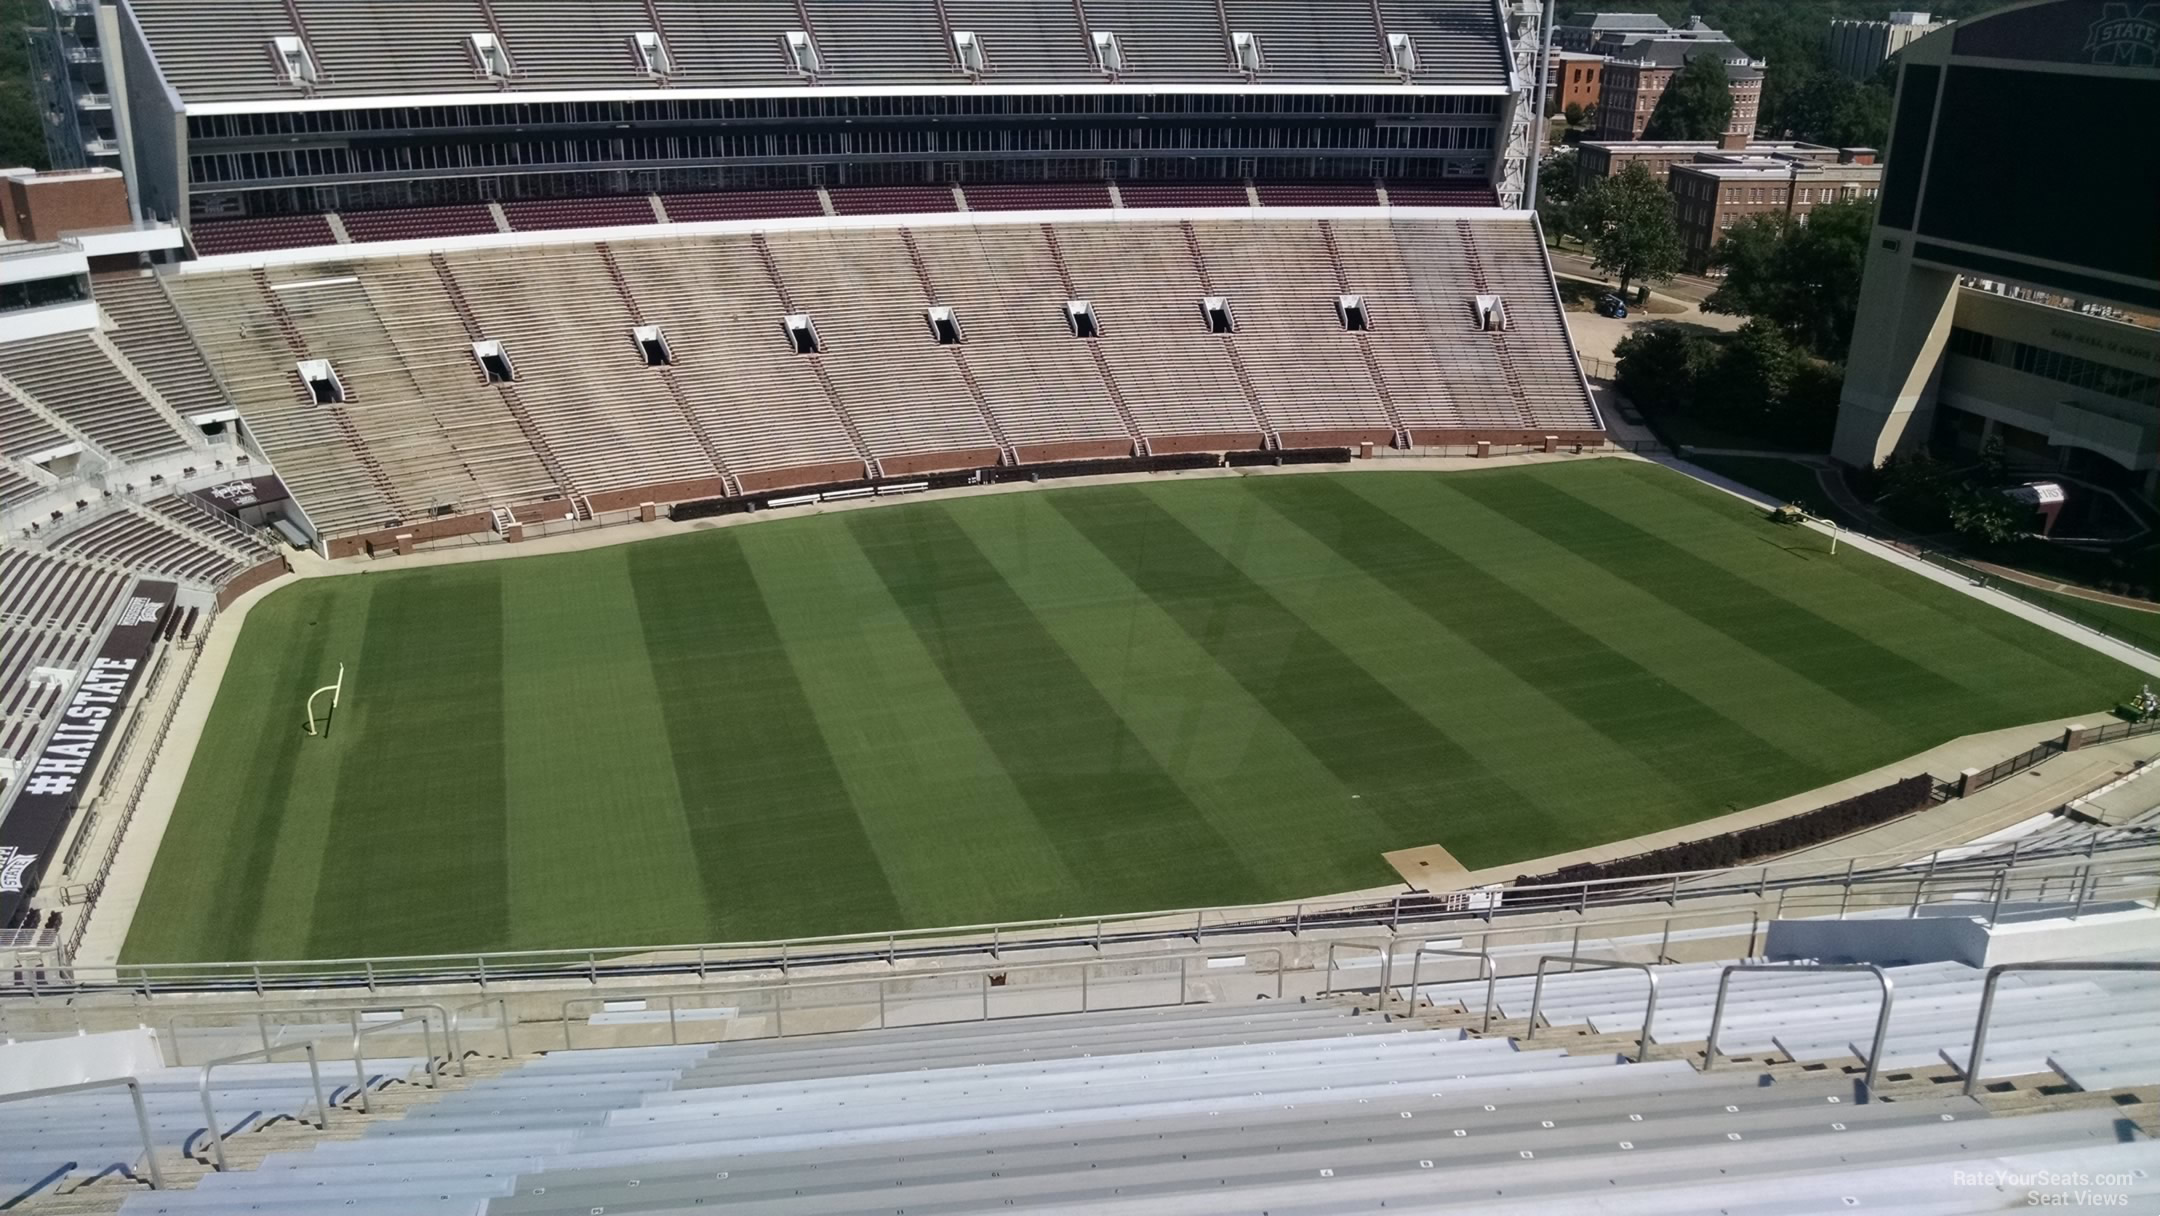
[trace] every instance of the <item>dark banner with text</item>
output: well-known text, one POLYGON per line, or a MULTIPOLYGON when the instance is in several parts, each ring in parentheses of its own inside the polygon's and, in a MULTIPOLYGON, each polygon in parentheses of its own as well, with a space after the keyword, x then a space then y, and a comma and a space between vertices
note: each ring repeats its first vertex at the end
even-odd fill
POLYGON ((146 672, 163 623, 173 606, 176 584, 163 581, 139 581, 97 654, 73 676, 70 692, 58 708, 59 723, 43 746, 26 761, 16 776, 20 789, 0 826, 0 926, 9 925, 37 888, 40 879, 58 860, 54 852, 100 761, 124 719, 124 710, 146 672))

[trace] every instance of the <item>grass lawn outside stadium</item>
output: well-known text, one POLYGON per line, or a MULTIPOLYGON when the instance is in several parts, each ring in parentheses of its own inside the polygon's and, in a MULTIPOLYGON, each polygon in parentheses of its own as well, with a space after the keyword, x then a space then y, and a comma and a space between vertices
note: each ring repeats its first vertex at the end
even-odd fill
POLYGON ((248 616, 127 941, 126 962, 283 958, 753 939, 1309 897, 1395 882, 1383 851, 1437 842, 1475 869, 1680 825, 1806 790, 1970 733, 2103 709, 2138 686, 2132 670, 1967 597, 1806 531, 1771 525, 1750 506, 1647 462, 1604 460, 1455 473, 1373 471, 1145 481, 935 500, 727 527, 573 553, 306 580, 269 595, 248 616), (327 739, 305 736, 300 706, 346 662, 345 699, 327 739))

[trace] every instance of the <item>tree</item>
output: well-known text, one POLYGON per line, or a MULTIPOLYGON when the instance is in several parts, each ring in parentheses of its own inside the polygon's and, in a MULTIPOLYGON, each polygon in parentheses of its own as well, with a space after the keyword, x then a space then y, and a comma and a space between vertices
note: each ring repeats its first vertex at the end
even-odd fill
POLYGON ((1793 342, 1822 358, 1841 362, 1849 345, 1873 214, 1872 201, 1853 200, 1814 207, 1803 225, 1779 216, 1753 216, 1736 223, 1711 253, 1711 265, 1723 273, 1723 283, 1704 304, 1705 311, 1764 318, 1778 325, 1793 342))
POLYGON ((1777 416, 1786 400, 1803 358, 1774 325, 1755 318, 1726 340, 1703 382, 1697 412, 1708 414, 1727 414, 1758 425, 1777 416))
POLYGON ((1715 362, 1718 348, 1710 340, 1673 324, 1653 324, 1636 328, 1616 346, 1615 380, 1620 392, 1638 405, 1654 411, 1687 412, 1695 408, 1697 379, 1715 362))
POLYGON ((1630 164, 1622 173, 1595 181, 1582 194, 1575 213, 1578 226, 1591 246, 1595 269, 1618 277, 1623 295, 1636 279, 1659 282, 1670 280, 1683 265, 1684 249, 1678 232, 1670 193, 1640 161, 1630 164))
POLYGON ((2024 535, 2031 512, 2029 508, 2010 499, 1993 487, 1967 483, 1954 486, 1946 501, 1948 519, 1952 528, 1961 535, 1986 544, 2007 544, 2024 535))
POLYGON ((1577 153, 1569 148, 1544 161, 1539 170, 1536 206, 1544 232, 1549 237, 1580 236, 1577 213, 1581 192, 1577 179, 1578 167, 1577 153))
POLYGON ((1581 103, 1572 101, 1566 104, 1564 111, 1565 121, 1570 128, 1580 128, 1585 124, 1586 112, 1581 103))
POLYGON ((1715 53, 1699 53, 1689 57, 1669 81, 1641 136, 1646 140, 1716 140, 1725 132, 1732 116, 1733 102, 1724 65, 1715 53))

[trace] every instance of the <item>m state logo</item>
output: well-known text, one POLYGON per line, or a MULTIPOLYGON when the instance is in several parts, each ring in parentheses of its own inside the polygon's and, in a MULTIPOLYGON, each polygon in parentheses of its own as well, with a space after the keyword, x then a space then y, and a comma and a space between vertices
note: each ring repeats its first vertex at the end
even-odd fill
POLYGON ((2103 4, 2100 17, 2089 26, 2084 49, 2090 53, 2092 63, 2119 66, 2155 66, 2156 50, 2160 50, 2160 4, 2146 3, 2133 14, 2128 2, 2103 4))
POLYGON ((21 852, 17 846, 0 846, 0 893, 22 893, 24 889, 24 877, 30 867, 38 861, 38 855, 21 852))

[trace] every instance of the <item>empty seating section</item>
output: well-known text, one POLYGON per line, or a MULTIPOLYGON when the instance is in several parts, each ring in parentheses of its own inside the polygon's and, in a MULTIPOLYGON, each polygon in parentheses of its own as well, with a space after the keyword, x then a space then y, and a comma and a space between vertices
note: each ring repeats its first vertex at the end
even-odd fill
POLYGON ((105 450, 126 459, 137 459, 185 449, 188 443, 179 428, 179 420, 143 394, 115 362, 104 345, 88 334, 67 334, 0 345, 0 375, 105 450))
POLYGON ((1367 370, 1355 335, 1345 330, 1338 317, 1335 273, 1318 222, 1274 223, 1261 230, 1238 222, 1195 224, 1214 293, 1227 299, 1236 328, 1235 346, 1258 395, 1266 419, 1288 446, 1339 446, 1367 440, 1386 447, 1397 432, 1367 370), (1261 306, 1240 307, 1245 300, 1261 306))
POLYGON ((299 97, 269 52, 274 37, 303 36, 316 64, 311 91, 324 97, 651 87, 656 83, 630 45, 633 34, 650 29, 665 38, 674 84, 738 89, 789 85, 802 80, 782 41, 789 30, 809 30, 817 46, 816 78, 837 84, 963 84, 967 81, 948 31, 971 30, 982 38, 985 81, 1012 85, 1102 80, 1089 32, 1116 33, 1123 60, 1117 79, 1132 83, 1211 83, 1239 78, 1229 41, 1233 31, 1257 34, 1265 57, 1260 82, 1368 86, 1401 82, 1385 44, 1386 33, 1408 33, 1417 47, 1412 82, 1468 87, 1504 85, 1508 78, 1498 12, 1485 0, 1223 0, 945 0, 940 4, 874 4, 859 0, 422 0, 137 0, 131 5, 173 87, 189 102, 299 97), (484 74, 468 39, 472 33, 494 33, 509 61, 506 79, 484 74))
POLYGON ((297 34, 282 0, 138 0, 129 9, 155 51, 161 74, 183 96, 202 94, 227 99, 299 97, 300 89, 282 79, 269 52, 275 38, 297 34))
POLYGON ((2116 1110, 2096 1106, 2002 1115, 1954 1092, 1857 1103, 1847 1078, 1699 1071, 1681 1059, 1629 1065, 1608 1054, 1523 1049, 1505 1038, 1472 1039, 1338 1006, 1272 1003, 1057 1015, 731 1043, 554 1052, 372 1126, 361 1137, 269 1154, 255 1170, 207 1175, 194 1191, 130 1195, 121 1216, 237 1216, 241 1213, 551 1216, 716 1210, 814 1216, 877 1212, 1220 1216, 1256 1212, 1538 1213, 1572 1211, 1748 1216, 1824 1211, 1990 1211, 2023 1189, 1955 1184, 1956 1174, 1990 1170, 2087 1174, 2086 1189, 2140 1204, 2159 1192, 2160 1142, 2124 1133, 2116 1110))
POLYGON ((667 36, 669 50, 684 83, 729 83, 747 87, 800 85, 805 81, 790 66, 783 38, 785 31, 801 28, 800 11, 793 0, 727 0, 727 19, 715 20, 711 0, 653 0, 653 8, 667 36))
POLYGON ((326 216, 320 214, 195 221, 190 228, 190 237, 194 250, 201 256, 332 245, 337 243, 326 216))
POLYGON ((744 488, 757 489, 857 480, 864 475, 864 457, 830 403, 808 360, 793 354, 781 325, 785 310, 749 241, 632 242, 613 247, 618 265, 648 324, 660 325, 686 395, 744 488))
POLYGON ((1003 430, 1023 462, 1045 458, 1133 455, 1135 437, 1120 417, 1087 344, 1074 339, 1064 317, 1062 288, 1045 238, 1036 226, 1010 226, 919 230, 914 236, 932 272, 939 304, 953 308, 965 339, 961 350, 1003 430))
POLYGON ((322 73, 335 82, 340 92, 405 94, 490 90, 500 86, 481 72, 469 38, 474 33, 492 30, 478 0, 430 0, 393 6, 349 0, 285 0, 304 22, 308 44, 322 73))
POLYGON ((815 189, 753 190, 725 192, 693 192, 661 195, 661 201, 670 220, 676 222, 702 222, 746 219, 815 216, 824 214, 815 189))
POLYGON ((951 188, 946 186, 835 187, 829 191, 835 211, 842 215, 895 215, 957 211, 951 188))
POLYGON ((489 5, 521 86, 535 88, 620 88, 633 85, 643 73, 643 64, 635 57, 634 40, 636 33, 654 29, 644 0, 579 0, 571 14, 552 4, 493 4, 489 5))
POLYGON ((313 357, 330 360, 347 392, 346 417, 411 505, 424 510, 455 509, 469 511, 553 494, 557 488, 499 393, 487 385, 447 291, 427 259, 403 258, 370 266, 370 275, 353 281, 310 283, 317 273, 307 267, 278 272, 283 282, 308 284, 281 290, 279 297, 313 357))
POLYGON ((65 691, 59 684, 31 678, 39 666, 73 672, 83 666, 121 597, 134 581, 125 571, 63 555, 11 545, 0 553, 0 758, 21 759, 65 691))
MULTIPOLYGON (((271 268, 268 294, 245 273, 182 274, 169 285, 257 437, 318 525, 332 536, 385 527, 402 512, 464 511, 733 475, 742 492, 860 478, 865 460, 896 476, 937 469, 1116 455, 1141 440, 1152 454, 1386 440, 1404 429, 1421 445, 1596 429, 1531 224, 1500 215, 1474 221, 1214 219, 1193 224, 1206 280, 1178 223, 933 225, 914 229, 828 229, 613 243, 618 282, 591 244, 544 245, 350 262, 350 280, 307 266, 271 268), (294 372, 295 358, 329 359, 347 392, 343 405, 315 405, 294 372), (1503 335, 1476 328, 1472 250, 1490 288, 1506 298, 1513 327, 1503 335), (501 341, 516 377, 507 390, 487 385, 470 344, 501 341), (631 334, 638 323, 662 326, 673 367, 648 367, 631 334), (956 352, 935 341, 925 308, 953 307, 962 340, 956 352), (808 313, 821 350, 794 353, 782 317, 808 313), (1201 299, 1226 296, 1237 333, 1211 334, 1201 299), (1098 337, 1078 339, 1066 320, 1067 298, 1088 301, 1098 337), (1345 332, 1337 295, 1363 296, 1367 334, 1345 332), (438 259, 459 290, 469 321, 435 269, 438 259), (282 336, 273 296, 293 331, 282 336)), ((62 436, 0 394, 0 421, 17 456, 62 436)))
POLYGON ((803 16, 788 27, 814 30, 822 74, 837 81, 874 80, 891 83, 961 83, 969 78, 960 69, 954 47, 939 24, 935 6, 866 4, 859 0, 797 0, 803 16))
POLYGON ((28 503, 44 490, 44 484, 16 468, 0 465, 0 508, 9 509, 28 503))
POLYGON ((106 335, 182 419, 230 408, 232 404, 204 361, 202 353, 161 282, 154 276, 129 273, 99 278, 95 285, 96 301, 117 326, 106 335))
POLYGON ((979 211, 1104 209, 1112 205, 1106 186, 1098 183, 1039 183, 1035 184, 984 184, 965 187, 964 192, 969 210, 979 211))
POLYGON ((1189 183, 1132 182, 1119 184, 1119 195, 1125 208, 1141 208, 1247 207, 1251 203, 1245 185, 1234 183, 1189 183))
POLYGON ((1288 0, 1223 0, 1224 17, 1234 31, 1250 32, 1258 38, 1265 66, 1260 76, 1261 81, 1329 83, 1385 70, 1389 62, 1384 33, 1374 25, 1373 9, 1363 8, 1346 12, 1288 0))
POLYGON ((648 194, 594 198, 514 201, 501 204, 513 231, 534 231, 577 228, 647 225, 659 222, 648 194))
POLYGON ((1595 411, 1572 352, 1572 344, 1557 295, 1550 289, 1551 279, 1541 239, 1529 225, 1468 225, 1463 226, 1478 250, 1486 282, 1506 301, 1511 326, 1506 335, 1508 362, 1521 386, 1531 427, 1580 430, 1597 427, 1595 411))
MULTIPOLYGON (((142 1139, 128 1090, 114 1087, 0 1105, 0 1138, 10 1149, 0 1160, 0 1206, 30 1190, 41 1190, 69 1178, 86 1180, 111 1171, 147 1178, 142 1139)), ((319 1119, 309 1065, 304 1062, 227 1065, 213 1073, 212 1097, 224 1135, 234 1135, 285 1118, 319 1119)), ((137 1076, 154 1144, 163 1151, 198 1151, 206 1139, 198 1068, 176 1067, 150 1070, 137 1076)), ((368 1062, 367 1085, 373 1090, 410 1075, 423 1064, 414 1058, 368 1062)), ((341 1078, 323 1067, 324 1100, 334 1105, 350 1097, 357 1082, 347 1073, 341 1078)), ((161 1199, 188 1192, 149 1192, 161 1199)))
POLYGON ((465 204, 429 207, 397 208, 344 212, 339 215, 349 236, 356 241, 401 240, 492 233, 498 230, 491 211, 485 205, 465 204))
POLYGON ((173 494, 146 502, 144 508, 166 520, 229 550, 245 561, 260 561, 279 556, 277 547, 256 530, 240 522, 237 517, 205 505, 189 495, 173 494))
POLYGON ((6 385, 0 383, 0 454, 21 458, 26 458, 72 442, 68 436, 50 423, 6 385))
POLYGON ((1353 267, 1352 281, 1362 291, 1366 266, 1373 268, 1374 290, 1365 293, 1377 356, 1398 410, 1419 443, 1429 431, 1521 431, 1529 425, 1503 370, 1492 336, 1477 329, 1473 312, 1474 283, 1452 224, 1402 226, 1345 221, 1333 225, 1346 261, 1353 267))
POLYGON ((818 357, 845 410, 881 463, 896 472, 995 463, 997 444, 950 355, 934 341, 923 309, 930 304, 898 233, 886 230, 854 234, 815 232, 775 234, 770 242, 773 259, 797 309, 811 316, 823 353, 818 357))
POLYGON ((1273 184, 1261 183, 1255 188, 1262 205, 1273 206, 1331 207, 1348 206, 1378 206, 1377 192, 1370 184, 1273 184))
POLYGON ((985 79, 994 82, 1005 76, 1025 80, 1104 80, 1096 65, 1088 31, 1082 28, 1073 0, 941 0, 947 19, 955 30, 971 30, 980 40, 986 61, 985 79))
POLYGON ((1493 190, 1482 185, 1444 186, 1428 183, 1390 183, 1386 187, 1390 206, 1497 207, 1497 197, 1493 190))
POLYGON ((1499 48, 1505 45, 1499 10, 1476 0, 1372 0, 1386 33, 1410 35, 1414 43, 1418 62, 1412 78, 1417 81, 1505 83, 1510 73, 1499 48))
POLYGON ((129 505, 124 505, 50 542, 56 551, 104 560, 155 576, 214 586, 222 583, 242 568, 242 562, 233 549, 206 541, 177 519, 161 523, 157 515, 129 505))
POLYGON ((1168 81, 1228 82, 1237 80, 1227 30, 1212 4, 1164 4, 1157 0, 1084 0, 1083 4, 1090 30, 1117 33, 1124 63, 1119 79, 1137 83, 1168 81))
POLYGON ((318 528, 329 534, 384 526, 398 518, 398 508, 387 499, 338 422, 338 407, 315 404, 295 369, 296 354, 284 341, 268 297, 247 274, 183 275, 169 281, 176 303, 182 308, 213 369, 231 394, 248 427, 318 528))
POLYGON ((635 324, 594 248, 578 245, 474 253, 454 260, 451 271, 486 340, 502 342, 516 376, 516 390, 578 493, 645 484, 718 477, 717 470, 701 450, 658 369, 646 365, 632 336, 635 324))
POLYGON ((1157 452, 1178 450, 1180 438, 1206 447, 1259 446, 1264 429, 1247 402, 1218 338, 1209 333, 1201 307, 1203 289, 1180 230, 1175 224, 1122 224, 1115 226, 1071 226, 1057 229, 1059 244, 1072 277, 1076 296, 1091 304, 1101 335, 1096 341, 1143 433, 1157 452))

